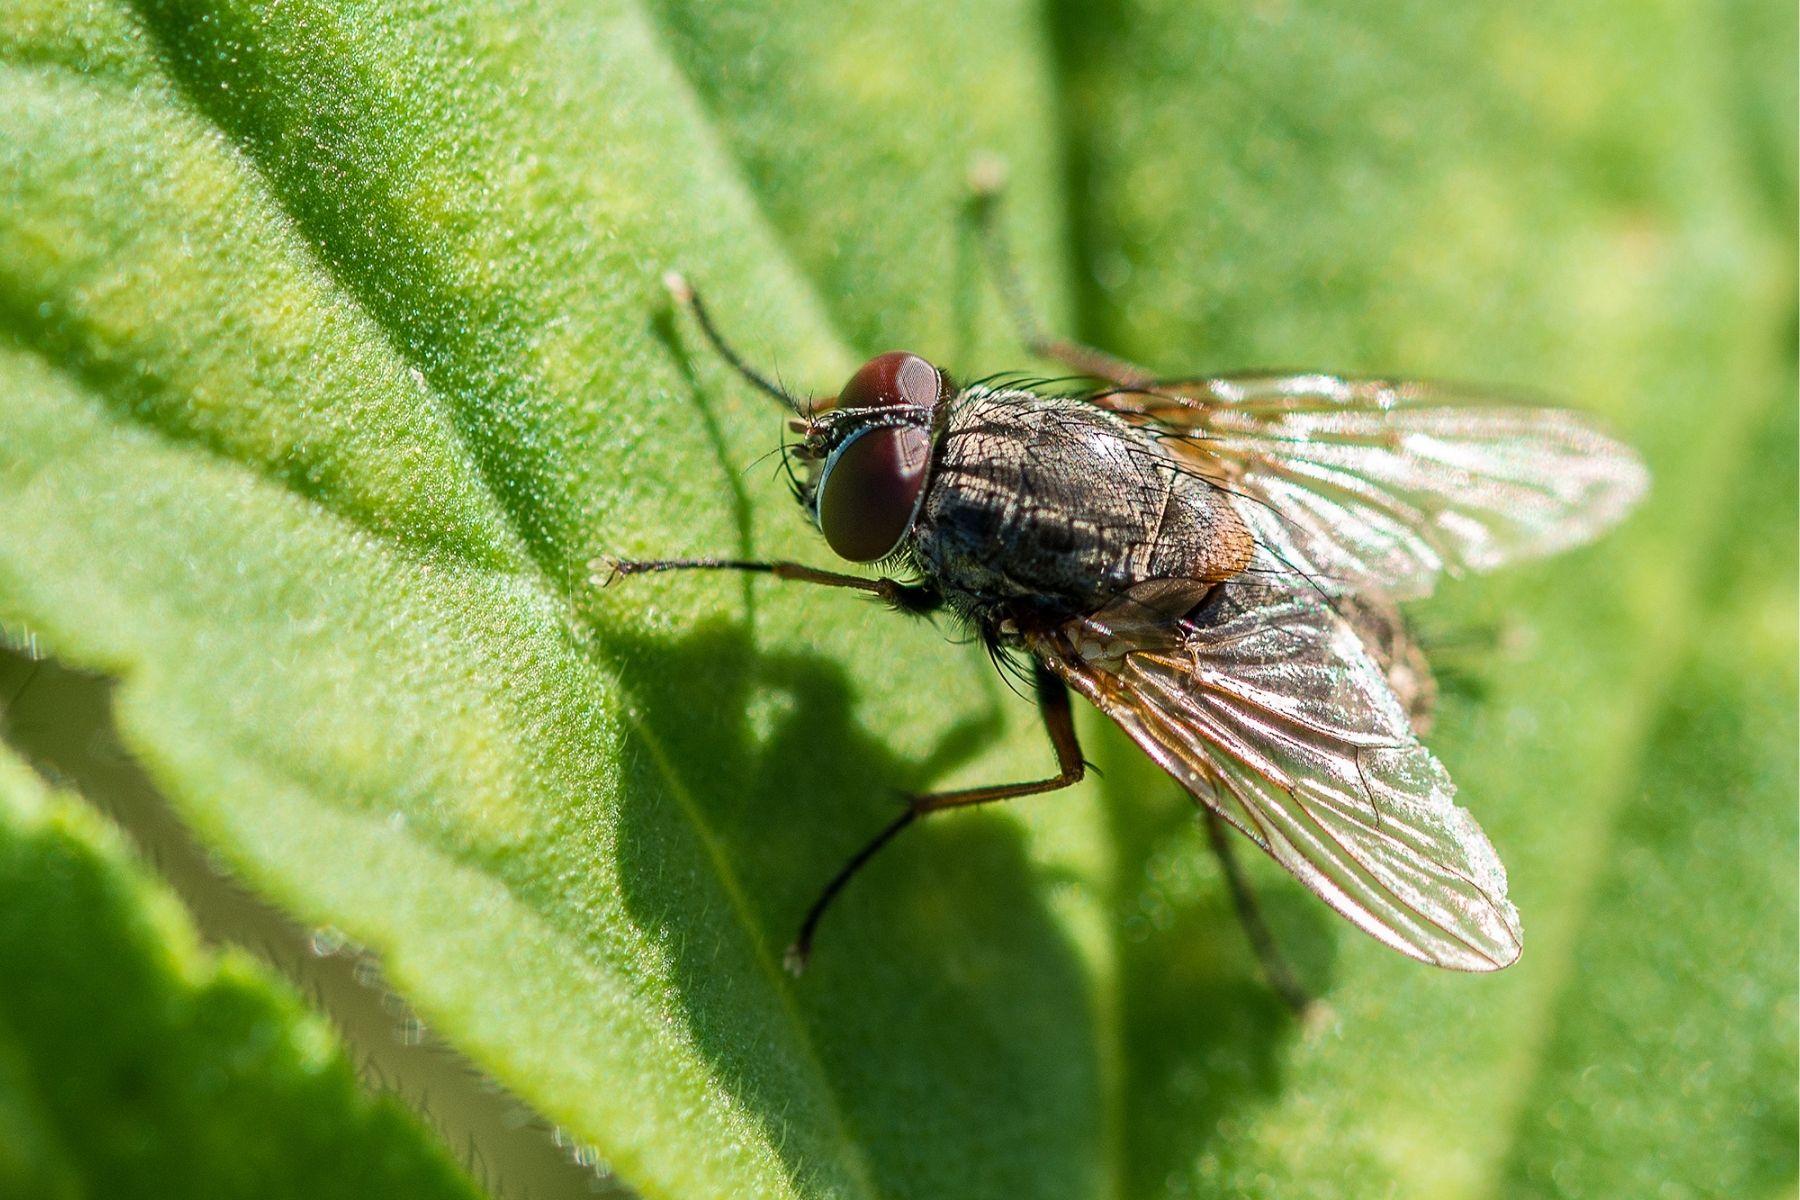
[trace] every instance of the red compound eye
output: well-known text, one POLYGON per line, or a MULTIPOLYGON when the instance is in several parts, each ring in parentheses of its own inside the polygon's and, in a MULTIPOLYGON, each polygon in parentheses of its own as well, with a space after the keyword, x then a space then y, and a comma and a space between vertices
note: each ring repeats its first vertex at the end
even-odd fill
POLYGON ((908 352, 894 351, 872 358, 855 373, 841 391, 836 405, 841 408, 871 408, 905 406, 931 409, 948 393, 948 379, 924 358, 908 352))
POLYGON ((908 426, 878 426, 852 436, 828 461, 818 489, 817 522, 833 552, 853 562, 874 562, 887 556, 900 544, 912 522, 925 481, 930 455, 930 433, 922 427, 908 426))

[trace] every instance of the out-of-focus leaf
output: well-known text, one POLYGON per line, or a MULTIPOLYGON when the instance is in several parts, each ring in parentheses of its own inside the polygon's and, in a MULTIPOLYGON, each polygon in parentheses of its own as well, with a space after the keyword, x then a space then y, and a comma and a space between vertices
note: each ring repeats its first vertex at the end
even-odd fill
POLYGON ((0 751, 0 980, 0 1187, 0 1195, 23 1197, 238 1196, 404 1195, 414 1197, 471 1197, 479 1193, 436 1139, 393 1099, 366 1097, 328 1026, 287 987, 237 949, 216 953, 201 948, 179 907, 92 810, 70 795, 50 793, 17 759, 0 751))

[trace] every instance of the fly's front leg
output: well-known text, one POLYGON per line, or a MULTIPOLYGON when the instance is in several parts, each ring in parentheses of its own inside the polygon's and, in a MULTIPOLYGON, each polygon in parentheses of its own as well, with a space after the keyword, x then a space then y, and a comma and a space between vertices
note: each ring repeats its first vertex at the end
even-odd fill
POLYGON ((768 574, 780 579, 863 591, 876 595, 895 608, 906 612, 928 613, 942 605, 942 596, 932 587, 904 583, 887 577, 873 579, 824 570, 789 561, 763 561, 705 558, 658 560, 625 560, 600 557, 591 564, 593 581, 603 588, 629 575, 680 570, 728 570, 768 574))
POLYGON ((1040 711, 1057 757, 1058 774, 1048 779, 909 796, 906 809, 849 860, 827 884, 806 915, 796 937, 783 958, 789 972, 800 975, 809 957, 816 928, 828 907, 856 873, 906 827, 929 813, 1049 792, 1069 787, 1084 777, 1086 766, 1079 748, 1067 686, 1041 662, 1036 662, 1034 679, 1040 711))
POLYGON ((1034 313, 1018 273, 998 214, 1004 183, 1005 169, 993 160, 983 160, 970 170, 970 185, 974 195, 974 212, 986 262, 1020 339, 1034 354, 1063 364, 1082 375, 1102 380, 1129 391, 1149 386, 1155 377, 1144 369, 1091 346, 1048 335, 1034 313))

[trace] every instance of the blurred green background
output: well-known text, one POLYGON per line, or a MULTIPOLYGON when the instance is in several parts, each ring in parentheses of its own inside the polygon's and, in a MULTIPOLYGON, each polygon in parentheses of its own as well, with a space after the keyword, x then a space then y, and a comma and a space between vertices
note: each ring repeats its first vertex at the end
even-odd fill
POLYGON ((0 1195, 563 1195, 598 1187, 650 1196, 1793 1197, 1796 1153, 1796 39, 1793 7, 1743 3, 860 3, 815 7, 676 1, 425 5, 14 1, 0 20, 0 1102, 0 1195), (745 352, 800 390, 832 391, 862 356, 907 346, 967 377, 1027 366, 976 266, 963 180, 978 152, 1009 164, 1008 226, 1030 288, 1057 327, 1173 374, 1278 365, 1472 380, 1592 410, 1646 454, 1654 493, 1623 530, 1576 555, 1446 587, 1414 614, 1442 653, 1447 695, 1432 743, 1508 864, 1527 935, 1523 962, 1496 977, 1449 976, 1385 952, 1258 862, 1270 919, 1331 1016, 1301 1028, 1261 984, 1187 801, 1090 711, 1081 733, 1102 774, 1073 793, 931 822, 881 857, 832 914, 804 980, 781 974, 778 953, 819 881, 891 813, 893 790, 1037 776, 1050 760, 1032 713, 972 647, 848 597, 738 580, 666 577, 597 592, 587 564, 598 553, 826 557, 773 474, 780 415, 725 373, 659 291, 664 269, 684 268, 745 352))

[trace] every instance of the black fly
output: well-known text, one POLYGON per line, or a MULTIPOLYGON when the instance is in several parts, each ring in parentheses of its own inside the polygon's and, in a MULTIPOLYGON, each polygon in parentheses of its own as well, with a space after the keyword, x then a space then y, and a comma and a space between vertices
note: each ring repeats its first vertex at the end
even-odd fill
MULTIPOLYGON (((1166 381, 1094 349, 1038 336, 992 220, 990 196, 982 208, 994 269, 1030 348, 1100 382, 1098 389, 1066 395, 994 379, 962 387, 920 355, 893 351, 868 360, 832 399, 802 404, 747 365, 719 334, 699 297, 679 275, 666 280, 722 356, 749 382, 786 405, 799 443, 786 449, 797 499, 840 559, 888 567, 877 579, 791 563, 709 559, 604 562, 606 580, 649 571, 725 568, 874 593, 903 611, 951 610, 998 658, 1026 658, 1058 768, 1045 779, 917 796, 823 887, 787 955, 790 970, 803 967, 821 915, 858 869, 905 827, 928 813, 1066 788, 1085 774, 1071 713, 1071 688, 1106 714, 1200 803, 1223 850, 1222 822, 1236 828, 1355 925, 1403 953, 1440 966, 1481 972, 1510 965, 1521 951, 1520 927, 1499 858, 1416 731, 1429 713, 1430 675, 1394 604, 1429 593, 1439 576, 1484 570, 1580 544, 1618 522, 1645 492, 1648 477, 1636 454, 1570 411, 1480 404, 1483 397, 1427 384, 1320 374, 1254 373, 1166 381)), ((1305 1002, 1268 945, 1239 872, 1227 858, 1227 876, 1256 945, 1289 1003, 1305 1002)))

